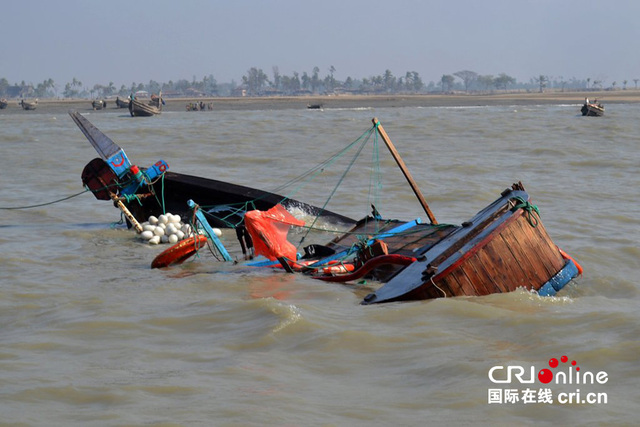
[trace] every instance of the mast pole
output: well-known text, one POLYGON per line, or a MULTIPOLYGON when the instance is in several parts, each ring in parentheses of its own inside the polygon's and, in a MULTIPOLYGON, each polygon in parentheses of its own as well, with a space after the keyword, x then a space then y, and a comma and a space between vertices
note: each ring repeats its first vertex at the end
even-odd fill
POLYGON ((435 225, 438 224, 436 219, 416 183, 413 179, 406 166, 396 149, 394 145, 389 138, 386 132, 377 118, 373 118, 372 121, 382 139, 390 151, 394 159, 400 168, 427 215, 431 223, 435 225))

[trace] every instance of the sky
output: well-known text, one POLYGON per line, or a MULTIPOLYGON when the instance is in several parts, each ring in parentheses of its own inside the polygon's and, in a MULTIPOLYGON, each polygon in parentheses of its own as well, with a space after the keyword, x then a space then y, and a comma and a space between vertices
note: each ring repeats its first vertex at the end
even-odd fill
POLYGON ((261 69, 271 78, 276 65, 281 75, 311 73, 318 66, 321 79, 334 67, 337 80, 378 76, 389 70, 398 78, 409 72, 418 72, 424 83, 438 82, 443 75, 468 70, 484 75, 506 74, 523 83, 544 74, 552 79, 602 80, 605 87, 640 78, 640 52, 637 47, 640 36, 640 0, 387 0, 179 0, 1 0, 0 5, 0 78, 6 78, 10 84, 24 82, 36 85, 50 78, 59 86, 59 93, 74 77, 90 89, 96 84, 121 86, 154 81, 200 80, 212 74, 218 83, 239 82, 251 67, 261 69))

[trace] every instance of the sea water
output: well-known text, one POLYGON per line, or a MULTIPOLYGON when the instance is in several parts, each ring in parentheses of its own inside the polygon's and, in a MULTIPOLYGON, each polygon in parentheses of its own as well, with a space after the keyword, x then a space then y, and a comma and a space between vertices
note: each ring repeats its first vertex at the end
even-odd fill
MULTIPOLYGON (((514 182, 521 181, 540 210, 543 223, 554 242, 583 266, 584 274, 551 299, 521 290, 507 294, 366 306, 359 303, 377 284, 328 284, 303 276, 221 263, 205 252, 180 266, 152 271, 150 261, 167 246, 147 246, 120 222, 119 210, 83 191, 80 172, 97 154, 64 109, 4 110, 0 112, 0 425, 67 426, 139 425, 300 426, 327 425, 634 425, 638 423, 639 334, 640 182, 640 104, 607 105, 606 117, 579 117, 579 105, 371 108, 308 110, 295 109, 185 112, 169 111, 151 118, 130 118, 124 110, 82 111, 90 121, 125 149, 133 163, 146 167, 164 158, 175 171, 287 194, 315 205, 326 207, 355 219, 370 213, 372 203, 384 217, 408 220, 427 217, 384 146, 368 153, 369 167, 355 162, 353 151, 341 157, 350 173, 322 171, 306 186, 281 187, 350 144, 371 127, 371 118, 379 118, 440 223, 461 224, 487 205, 514 182), (575 385, 519 381, 488 373, 549 369, 553 372, 578 367, 587 372, 607 372, 607 384, 575 385), (576 392, 607 394, 607 403, 567 402, 560 394, 576 392), (539 398, 545 390, 552 394, 551 402, 539 398), (553 370, 549 361, 567 359, 553 370)), ((222 241, 233 247, 236 235, 226 229, 222 241)))

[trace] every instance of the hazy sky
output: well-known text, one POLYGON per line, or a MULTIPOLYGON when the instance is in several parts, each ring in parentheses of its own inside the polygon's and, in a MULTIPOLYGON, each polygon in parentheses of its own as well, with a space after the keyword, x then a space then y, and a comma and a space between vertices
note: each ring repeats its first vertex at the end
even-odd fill
POLYGON ((60 90, 75 77, 87 87, 112 82, 119 88, 123 84, 201 79, 211 74, 220 83, 239 81, 251 67, 261 68, 271 79, 274 65, 284 75, 309 72, 317 65, 323 78, 333 65, 337 79, 370 77, 383 74, 388 68, 398 78, 408 71, 417 71, 425 83, 439 80, 442 75, 464 70, 495 75, 505 73, 524 83, 542 74, 554 78, 603 80, 606 87, 615 81, 620 88, 624 79, 632 87, 634 78, 640 78, 640 1, 635 0, 321 0, 32 0, 1 0, 0 5, 0 75, 12 84, 23 82, 36 84, 52 77, 60 90))

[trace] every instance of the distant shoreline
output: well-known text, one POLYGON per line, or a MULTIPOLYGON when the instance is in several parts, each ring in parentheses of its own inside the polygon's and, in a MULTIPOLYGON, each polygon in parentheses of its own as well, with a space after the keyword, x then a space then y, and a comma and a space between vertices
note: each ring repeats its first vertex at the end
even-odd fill
MULTIPOLYGON (((640 103, 640 90, 628 89, 613 91, 590 91, 568 92, 552 91, 541 93, 523 92, 484 94, 444 94, 410 95, 397 94, 385 95, 352 95, 277 97, 236 97, 166 98, 164 109, 168 111, 185 111, 188 103, 202 102, 206 105, 210 104, 213 111, 224 110, 306 109, 308 105, 320 104, 324 108, 382 108, 405 107, 429 107, 533 105, 583 104, 585 97, 600 100, 603 104, 640 103)), ((65 110, 92 111, 90 99, 43 99, 38 101, 37 111, 46 111, 50 109, 65 110)), ((7 109, 21 109, 17 100, 12 99, 7 109)), ((116 110, 115 99, 108 99, 107 110, 116 110)), ((126 109, 119 109, 127 113, 126 109)))

